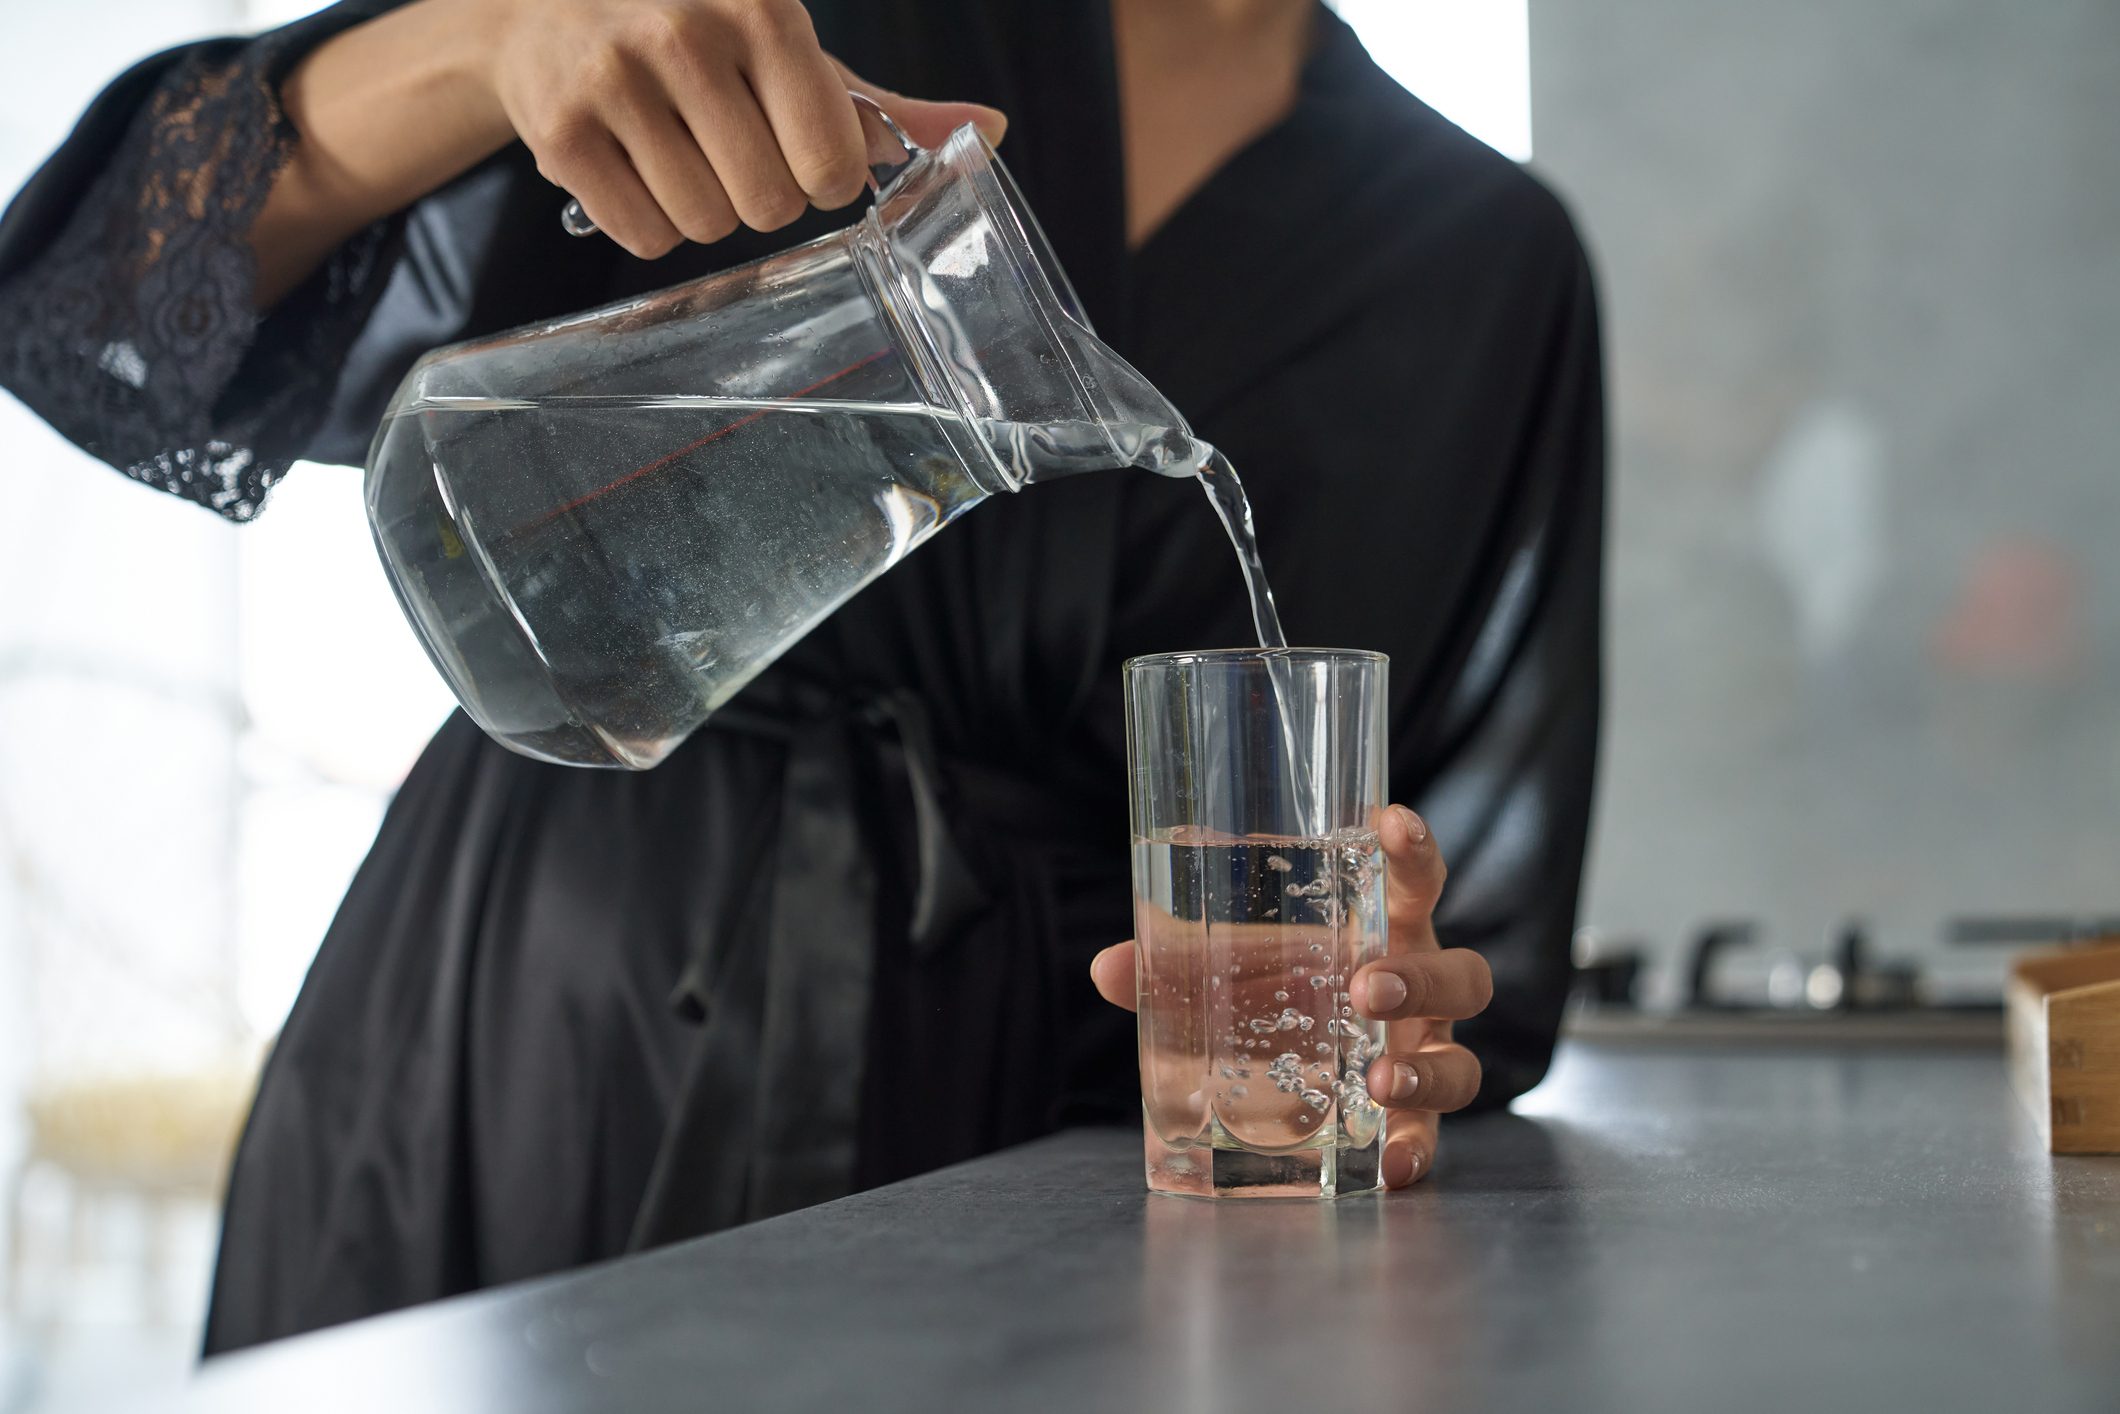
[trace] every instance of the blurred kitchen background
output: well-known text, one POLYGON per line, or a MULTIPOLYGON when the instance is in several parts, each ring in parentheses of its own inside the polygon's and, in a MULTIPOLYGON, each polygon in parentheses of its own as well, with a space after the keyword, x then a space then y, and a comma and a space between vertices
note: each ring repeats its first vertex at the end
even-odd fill
POLYGON ((1771 978, 1782 1000, 1854 928, 1874 962, 1903 957, 1935 1000, 1995 998, 2008 941, 2103 929, 2120 911, 2120 409, 2120 11, 2108 0, 2047 0, 1999 9, 1976 0, 1780 0, 1534 0, 1529 21, 1535 163, 1571 200, 1601 273, 1613 414, 1606 727, 1585 919, 1590 951, 1644 951, 1648 1001, 1678 1003, 1700 935, 1722 921, 1752 930, 1709 984, 1709 996, 1760 1000, 1771 978))
MULTIPOLYGON (((1805 1012, 1993 1002, 2011 945, 2098 931, 2120 912, 2120 632, 2120 318, 2120 8, 2107 0, 1876 0, 1859 6, 1800 0, 1341 0, 1384 66, 1464 126, 1540 171, 1572 202, 1602 273, 1613 409, 1606 749, 1580 952, 1608 1016, 1710 1004, 1805 1012)), ((393 787, 448 706, 373 562, 352 470, 299 467, 257 524, 239 531, 93 464, 0 395, 0 781, 0 1258, 0 1412, 93 1409, 181 1378, 197 1339, 218 1179, 253 1073, 393 787)), ((273 25, 312 7, 294 0, 20 0, 0 11, 0 191, 17 187, 106 80, 137 57, 180 39, 273 25)))

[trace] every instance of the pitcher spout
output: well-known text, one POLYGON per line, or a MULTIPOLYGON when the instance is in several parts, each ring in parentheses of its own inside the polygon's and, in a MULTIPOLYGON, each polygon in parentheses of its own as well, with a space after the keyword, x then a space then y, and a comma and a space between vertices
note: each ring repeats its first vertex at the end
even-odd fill
POLYGON ((998 158, 977 130, 967 125, 886 188, 853 239, 863 252, 862 268, 935 406, 955 412, 976 443, 981 471, 992 470, 997 491, 1076 472, 1137 466, 1180 474, 1198 463, 1190 433, 1178 411, 1120 356, 1097 338, 1036 222, 998 158))

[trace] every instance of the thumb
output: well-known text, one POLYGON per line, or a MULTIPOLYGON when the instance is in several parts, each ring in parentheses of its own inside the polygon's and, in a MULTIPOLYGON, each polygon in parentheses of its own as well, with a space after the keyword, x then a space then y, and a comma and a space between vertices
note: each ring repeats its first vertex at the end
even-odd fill
MULTIPOLYGON (((1008 118, 995 108, 976 103, 926 100, 900 95, 861 78, 835 59, 834 63, 848 88, 875 100, 913 142, 923 147, 939 146, 959 125, 974 124, 989 143, 999 145, 1007 130, 1008 118)), ((878 152, 878 145, 889 148, 889 136, 874 130, 881 125, 864 124, 871 144, 871 156, 889 160, 897 156, 896 152, 878 152)))
POLYGON ((1105 948, 1094 957, 1091 964, 1091 978, 1098 992, 1106 1001, 1130 1011, 1136 1009, 1136 944, 1130 941, 1105 948))

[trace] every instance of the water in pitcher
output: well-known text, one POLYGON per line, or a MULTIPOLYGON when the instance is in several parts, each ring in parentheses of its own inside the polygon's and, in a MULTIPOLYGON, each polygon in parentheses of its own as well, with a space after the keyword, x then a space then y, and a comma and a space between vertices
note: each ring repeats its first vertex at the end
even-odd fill
POLYGON ((376 466, 417 459, 425 465, 376 479, 396 500, 376 508, 378 535, 401 593, 435 656, 462 655, 451 682, 475 682, 487 724, 534 755, 589 764, 652 765, 807 630, 988 493, 965 473, 958 448, 975 434, 1000 451, 1024 480, 1113 463, 1113 443, 1132 467, 1200 479, 1238 550, 1262 643, 1282 642, 1251 534, 1250 512, 1234 470, 1214 448, 1173 429, 1072 424, 968 426, 926 403, 554 396, 419 400, 396 410, 377 435, 376 466), (556 704, 552 682, 567 683, 570 701, 556 704))
POLYGON ((1142 1082, 1146 1119, 1164 1145, 1179 1152, 1202 1146, 1274 1154, 1329 1148, 1365 1149, 1377 1139, 1382 1113, 1365 1088, 1367 1066, 1381 1051, 1384 1027, 1354 1013, 1347 984, 1357 969, 1385 953, 1386 929, 1379 878, 1384 863, 1376 834, 1351 831, 1320 839, 1217 836, 1187 828, 1134 840, 1142 1082))

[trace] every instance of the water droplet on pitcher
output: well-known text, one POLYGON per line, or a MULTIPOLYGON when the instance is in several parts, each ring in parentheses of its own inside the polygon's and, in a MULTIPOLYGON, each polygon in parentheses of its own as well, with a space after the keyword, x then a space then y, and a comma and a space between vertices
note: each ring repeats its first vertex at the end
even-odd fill
POLYGON ((1237 1084, 1232 1086, 1229 1092, 1232 1098, 1240 1099, 1245 1098, 1248 1094, 1248 1088, 1242 1084, 1237 1084))

